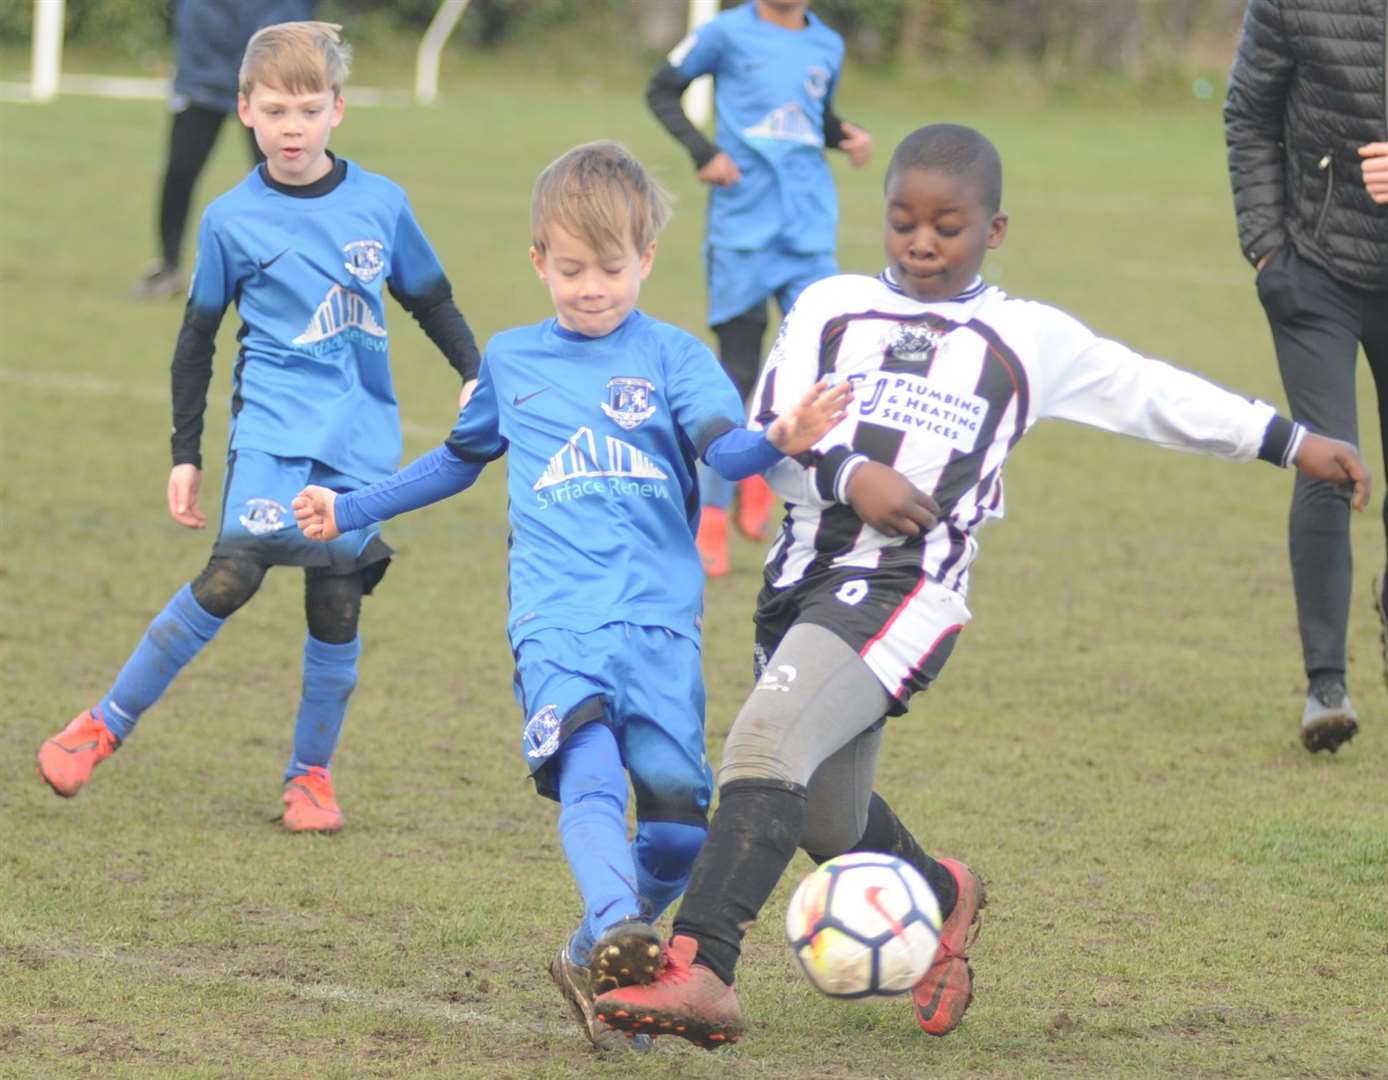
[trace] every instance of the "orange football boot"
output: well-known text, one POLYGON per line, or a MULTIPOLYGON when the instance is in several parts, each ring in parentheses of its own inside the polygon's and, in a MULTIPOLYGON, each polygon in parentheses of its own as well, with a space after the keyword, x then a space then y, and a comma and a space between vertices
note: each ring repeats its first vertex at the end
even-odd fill
POLYGON ((968 951, 977 937, 980 926, 979 910, 986 904, 986 890, 982 881, 963 863, 952 859, 941 859, 940 863, 953 877, 957 886, 957 902, 942 926, 938 950, 931 966, 912 991, 913 1002, 919 1024, 926 1033, 935 1036, 945 1036, 957 1026, 972 1000, 973 974, 968 958, 968 951))
POLYGON ((754 475, 737 482, 737 503, 736 526, 743 536, 752 541, 765 541, 770 534, 771 517, 775 501, 775 496, 761 475, 754 475))
POLYGON ((337 802, 329 770, 320 766, 313 766, 304 774, 286 781, 283 794, 284 810, 281 820, 285 828, 295 832, 334 832, 340 830, 344 822, 344 816, 337 802))
POLYGON ((88 781, 96 765, 111 755, 121 745, 94 710, 85 710, 72 720, 63 730, 44 742, 37 753, 37 767, 40 776, 59 796, 74 797, 88 781))
POLYGON ((675 935, 665 949, 662 966, 652 981, 644 985, 632 985, 603 993, 595 999, 594 1010, 598 1019, 609 1026, 633 1034, 674 1035, 708 1049, 735 1043, 745 1027, 735 990, 707 966, 694 962, 698 947, 697 941, 688 935, 675 935))
POLYGON ((702 509, 700 523, 696 538, 696 544, 706 576, 717 577, 727 575, 730 570, 730 561, 727 544, 727 517, 725 509, 707 506, 702 509))

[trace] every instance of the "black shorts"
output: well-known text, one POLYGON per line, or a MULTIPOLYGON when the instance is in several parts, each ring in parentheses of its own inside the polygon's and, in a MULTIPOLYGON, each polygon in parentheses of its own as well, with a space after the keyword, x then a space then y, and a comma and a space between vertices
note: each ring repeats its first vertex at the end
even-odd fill
POLYGON ((877 570, 842 566, 777 590, 765 585, 759 595, 755 621, 754 668, 757 679, 790 627, 802 621, 826 628, 854 649, 879 679, 893 701, 889 716, 905 713, 912 693, 923 690, 939 675, 953 648, 959 633, 972 617, 962 597, 912 568, 894 567, 877 570))

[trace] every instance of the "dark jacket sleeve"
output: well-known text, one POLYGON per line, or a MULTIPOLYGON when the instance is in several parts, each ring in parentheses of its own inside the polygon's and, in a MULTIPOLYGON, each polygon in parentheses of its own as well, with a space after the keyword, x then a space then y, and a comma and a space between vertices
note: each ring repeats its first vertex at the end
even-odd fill
POLYGON ((1284 179, 1283 129, 1288 90, 1295 71, 1295 61, 1289 50, 1281 20, 1279 0, 1252 0, 1246 13, 1224 108, 1225 134, 1240 245, 1247 259, 1254 264, 1285 242, 1286 193, 1284 179))
POLYGON ((172 415, 173 423, 171 441, 172 461, 174 465, 191 464, 201 468, 200 442, 203 430, 207 393, 211 378, 216 334, 223 314, 200 311, 190 302, 185 309, 184 318, 177 338, 171 366, 172 415))
POLYGON ((410 313, 430 339, 439 349, 464 382, 477 378, 480 362, 479 351, 472 331, 465 318, 453 299, 449 282, 444 277, 436 288, 421 296, 414 296, 398 291, 392 286, 388 286, 392 295, 403 308, 410 313))
POLYGON ((681 96, 692 80, 686 79, 670 63, 664 63, 653 75, 647 86, 645 95, 648 106, 661 124, 690 154, 696 169, 701 168, 719 153, 719 148, 705 137, 689 120, 682 107, 681 96))

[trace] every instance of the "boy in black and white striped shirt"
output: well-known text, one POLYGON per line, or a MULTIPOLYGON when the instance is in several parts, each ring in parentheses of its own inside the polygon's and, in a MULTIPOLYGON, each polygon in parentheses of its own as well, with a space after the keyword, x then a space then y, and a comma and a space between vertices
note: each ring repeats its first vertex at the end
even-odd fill
POLYGON ((729 732, 719 775, 720 802, 675 922, 664 966, 651 984, 612 991, 596 999, 598 1016, 615 1027, 654 1034, 669 1030, 708 1047, 735 1040, 743 1027, 732 980, 743 937, 799 846, 818 861, 849 851, 887 851, 915 865, 936 892, 945 919, 936 960, 912 993, 917 1019, 927 1034, 945 1035, 958 1024, 973 995, 967 955, 984 901, 984 885, 963 862, 927 856, 872 786, 884 723, 938 675, 970 615, 965 600, 978 527, 1003 510, 1001 470, 1008 453, 1028 428, 1043 417, 1068 419, 1175 448, 1298 467, 1310 476, 1354 488, 1353 505, 1365 508, 1370 477, 1353 446, 1308 432, 1272 409, 1095 335, 1071 316, 1045 304, 1013 299, 978 277, 985 254, 1005 239, 1000 160, 992 143, 971 128, 934 124, 906 136, 894 155, 886 177, 886 271, 876 278, 842 274, 806 288, 784 324, 757 390, 758 421, 768 424, 821 378, 846 378, 856 385, 850 414, 808 453, 777 464, 766 478, 790 509, 770 553, 756 615, 758 683, 729 732))

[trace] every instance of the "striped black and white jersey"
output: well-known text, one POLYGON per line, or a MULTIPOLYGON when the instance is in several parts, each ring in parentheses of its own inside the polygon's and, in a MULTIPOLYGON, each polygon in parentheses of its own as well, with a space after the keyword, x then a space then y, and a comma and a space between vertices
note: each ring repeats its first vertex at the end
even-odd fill
POLYGON ((1055 306, 1010 297, 980 280, 952 301, 924 303, 905 295, 887 272, 877 277, 840 274, 807 287, 783 323, 753 399, 754 427, 789 409, 821 378, 853 380, 856 395, 847 417, 806 454, 781 460, 766 476, 774 491, 789 503, 789 513, 767 557, 766 585, 775 590, 845 568, 912 570, 966 595, 978 528, 1004 511, 1002 472, 1005 458, 1028 428, 1045 417, 1070 420, 1169 447, 1241 460, 1260 458, 1286 466, 1305 432, 1264 402, 1249 401, 1198 376, 1101 337, 1055 306), (846 480, 864 459, 892 466, 939 502, 939 523, 919 538, 889 537, 864 524, 846 502, 846 480))

